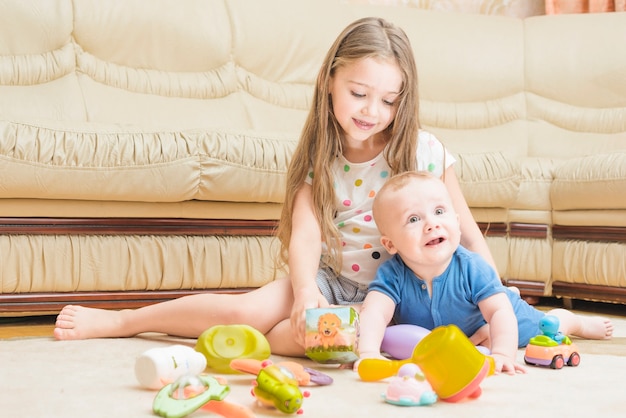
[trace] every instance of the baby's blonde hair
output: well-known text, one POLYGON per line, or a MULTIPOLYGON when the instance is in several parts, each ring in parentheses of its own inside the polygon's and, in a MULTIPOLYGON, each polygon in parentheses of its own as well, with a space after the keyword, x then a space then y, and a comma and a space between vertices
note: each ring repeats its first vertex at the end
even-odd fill
POLYGON ((395 192, 408 186, 413 180, 422 181, 434 180, 441 181, 431 173, 427 171, 408 171, 393 176, 386 181, 377 194, 374 199, 372 210, 372 214, 377 226, 381 233, 383 232, 384 224, 382 215, 384 211, 383 205, 386 201, 387 195, 391 192, 395 192))
POLYGON ((333 221, 335 214, 335 193, 333 185, 332 163, 342 152, 342 140, 343 130, 333 114, 330 93, 331 80, 337 69, 366 58, 370 58, 396 63, 402 75, 402 87, 397 101, 398 105, 394 120, 387 129, 389 139, 384 156, 393 174, 416 169, 417 140, 419 128, 418 115, 418 95, 417 72, 413 51, 406 33, 395 25, 381 18, 369 17, 357 20, 346 27, 330 48, 318 74, 313 95, 313 103, 304 125, 298 145, 292 157, 288 171, 285 198, 277 234, 281 244, 281 262, 286 264, 292 227, 292 218, 295 196, 312 169, 312 196, 315 213, 321 228, 322 239, 328 250, 329 259, 324 261, 335 270, 340 272, 341 260, 341 242, 339 233, 333 221))

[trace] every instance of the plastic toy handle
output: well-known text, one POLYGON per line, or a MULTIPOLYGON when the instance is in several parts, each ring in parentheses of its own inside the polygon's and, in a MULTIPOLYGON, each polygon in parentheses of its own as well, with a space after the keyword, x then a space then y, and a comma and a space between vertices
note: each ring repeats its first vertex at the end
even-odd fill
POLYGON ((363 381, 375 381, 390 377, 396 374, 402 365, 412 362, 410 359, 404 360, 393 360, 375 359, 364 359, 360 361, 357 370, 360 377, 363 381))
MULTIPOLYGON (((291 373, 298 383, 299 386, 309 385, 311 383, 324 384, 328 384, 332 383, 332 378, 321 373, 304 367, 298 363, 291 361, 276 362, 276 366, 287 369, 289 373, 291 373), (313 382, 314 374, 317 381, 313 382)), ((234 370, 256 375, 263 369, 265 362, 254 359, 233 359, 230 363, 230 367, 234 370)))
POLYGON ((487 376, 491 376, 495 374, 495 359, 490 355, 486 356, 484 357, 486 357, 486 361, 488 365, 488 369, 487 376))
POLYGON ((233 359, 230 363, 230 367, 234 370, 241 372, 250 374, 257 375, 259 371, 263 368, 263 362, 259 360, 255 359, 233 359))
POLYGON ((256 416, 249 408, 239 405, 224 401, 212 400, 203 406, 202 409, 227 418, 256 418, 256 416))

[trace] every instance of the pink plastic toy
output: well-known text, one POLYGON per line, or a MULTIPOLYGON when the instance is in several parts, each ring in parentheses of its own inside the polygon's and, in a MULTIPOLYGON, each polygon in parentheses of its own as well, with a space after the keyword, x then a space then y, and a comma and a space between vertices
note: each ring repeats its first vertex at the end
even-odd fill
POLYGON ((388 403, 400 406, 414 406, 431 405, 437 401, 437 396, 417 365, 409 363, 404 365, 399 369, 397 377, 394 377, 389 384, 385 393, 382 394, 383 399, 388 403))

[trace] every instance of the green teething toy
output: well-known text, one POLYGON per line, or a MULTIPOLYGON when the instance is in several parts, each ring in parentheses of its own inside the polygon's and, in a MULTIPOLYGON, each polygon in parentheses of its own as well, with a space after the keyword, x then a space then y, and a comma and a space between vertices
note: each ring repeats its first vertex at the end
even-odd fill
POLYGON ((213 377, 205 375, 191 376, 193 375, 185 375, 176 380, 176 381, 165 386, 158 392, 153 402, 153 412, 158 415, 167 418, 181 418, 192 413, 203 406, 210 401, 215 400, 221 401, 231 392, 229 387, 221 384, 213 377))

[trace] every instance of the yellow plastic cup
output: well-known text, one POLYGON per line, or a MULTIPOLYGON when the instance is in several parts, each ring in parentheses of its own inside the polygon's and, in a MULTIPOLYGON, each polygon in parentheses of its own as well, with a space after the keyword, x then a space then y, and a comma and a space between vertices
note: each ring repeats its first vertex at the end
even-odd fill
POLYGON ((480 384, 485 377, 494 374, 495 364, 493 358, 485 355, 480 352, 457 326, 453 325, 436 327, 416 345, 411 360, 418 365, 440 399, 450 402, 457 402, 467 397, 476 398, 481 394, 480 384))
POLYGON ((207 362, 207 366, 221 373, 235 373, 236 371, 229 366, 232 359, 249 359, 264 360, 269 358, 271 353, 269 343, 265 337, 261 332, 250 326, 241 324, 242 325, 220 325, 214 326, 204 331, 199 337, 195 346, 195 350, 203 354, 206 358, 207 362))

